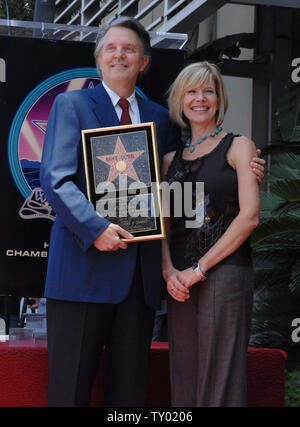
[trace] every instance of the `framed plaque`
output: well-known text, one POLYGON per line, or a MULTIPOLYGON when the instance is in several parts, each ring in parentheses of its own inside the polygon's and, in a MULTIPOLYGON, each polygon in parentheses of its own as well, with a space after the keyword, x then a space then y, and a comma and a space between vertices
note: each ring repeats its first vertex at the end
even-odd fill
POLYGON ((123 239, 126 241, 160 239, 165 237, 161 200, 159 163, 155 122, 137 124, 84 130, 82 130, 82 138, 88 198, 99 214, 113 223, 117 224, 132 234, 135 239, 123 239))

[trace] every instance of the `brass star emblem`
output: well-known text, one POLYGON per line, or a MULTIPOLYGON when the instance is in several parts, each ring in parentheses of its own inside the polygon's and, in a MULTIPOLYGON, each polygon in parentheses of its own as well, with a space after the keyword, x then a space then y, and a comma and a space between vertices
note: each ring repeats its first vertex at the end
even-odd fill
POLYGON ((107 179, 108 182, 111 182, 117 177, 121 174, 125 174, 130 177, 135 181, 139 181, 139 178, 133 165, 133 162, 145 151, 143 150, 132 152, 127 152, 120 138, 118 136, 115 148, 114 153, 101 156, 97 156, 97 158, 106 163, 110 165, 109 175, 107 179))

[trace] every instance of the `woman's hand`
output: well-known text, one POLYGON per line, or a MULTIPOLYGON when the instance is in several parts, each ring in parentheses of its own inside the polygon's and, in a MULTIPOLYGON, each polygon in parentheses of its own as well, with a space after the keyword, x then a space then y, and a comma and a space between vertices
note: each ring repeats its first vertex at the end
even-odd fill
POLYGON ((257 148, 256 153, 257 157, 253 157, 252 161, 251 161, 250 165, 252 168, 253 173, 256 175, 257 180, 259 184, 262 184, 264 178, 264 174, 265 166, 266 163, 264 159, 260 158, 261 152, 261 150, 257 148))
POLYGON ((201 271, 195 272, 192 267, 189 268, 178 272, 177 277, 177 278, 184 287, 188 289, 192 287, 197 282, 205 280, 205 276, 201 271))
POLYGON ((172 268, 166 273, 164 273, 164 277, 166 281, 168 293, 176 300, 179 302, 183 302, 189 298, 189 290, 178 280, 177 276, 179 272, 176 268, 172 268))

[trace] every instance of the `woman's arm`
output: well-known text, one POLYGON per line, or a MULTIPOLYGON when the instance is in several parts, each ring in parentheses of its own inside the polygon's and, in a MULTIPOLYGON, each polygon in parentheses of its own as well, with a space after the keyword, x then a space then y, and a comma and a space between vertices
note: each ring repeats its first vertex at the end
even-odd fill
MULTIPOLYGON (((163 208, 163 213, 164 221, 165 225, 166 237, 162 242, 162 273, 167 285, 167 289, 169 293, 172 297, 178 301, 182 302, 189 298, 189 290, 181 284, 177 278, 178 271, 173 265, 171 258, 169 245, 171 234, 171 223, 169 207, 165 204, 165 199, 162 200, 163 208)), ((174 156, 175 152, 173 151, 165 155, 163 159, 162 176, 162 180, 165 181, 167 180, 166 174, 170 164, 174 156)))
MULTIPOLYGON (((238 182, 239 213, 222 236, 218 240, 199 261, 199 265, 203 273, 237 250, 249 236, 255 227, 257 227, 259 220, 259 192, 257 180, 250 167, 250 162, 256 152, 254 143, 246 137, 237 137, 233 142, 228 153, 228 160, 232 167, 236 170, 238 182)), ((177 277, 185 287, 190 287, 201 279, 197 273, 196 274, 192 267, 178 273, 177 277)))

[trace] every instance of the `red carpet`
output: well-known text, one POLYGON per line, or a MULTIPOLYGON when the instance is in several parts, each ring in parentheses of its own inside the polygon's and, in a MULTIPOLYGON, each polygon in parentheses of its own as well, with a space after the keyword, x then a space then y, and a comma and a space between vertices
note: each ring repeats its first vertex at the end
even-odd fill
MULTIPOLYGON (((17 347, 7 343, 0 343, 0 407, 34 407, 47 406, 47 386, 48 380, 47 349, 46 345, 39 345, 29 344, 17 347)), ((248 407, 275 407, 284 406, 284 368, 286 355, 282 350, 274 349, 268 349, 248 348, 248 407)), ((168 364, 168 348, 167 343, 153 343, 151 353, 147 406, 152 407, 170 407, 170 396, 168 364)), ((92 406, 102 406, 103 399, 101 365, 96 379, 92 394, 92 406)))

